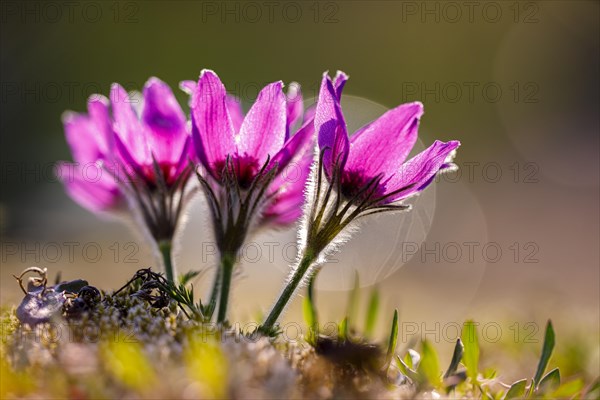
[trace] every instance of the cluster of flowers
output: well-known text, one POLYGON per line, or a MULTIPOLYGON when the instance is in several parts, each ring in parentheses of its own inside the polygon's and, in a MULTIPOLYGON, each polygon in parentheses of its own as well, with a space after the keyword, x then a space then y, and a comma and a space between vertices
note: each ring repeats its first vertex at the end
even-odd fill
POLYGON ((88 114, 67 113, 64 118, 66 136, 75 163, 63 163, 58 167, 75 173, 59 173, 70 196, 83 206, 95 212, 112 213, 127 209, 162 255, 166 276, 170 281, 176 278, 171 256, 171 246, 182 212, 191 197, 200 191, 206 198, 221 259, 210 296, 220 323, 226 320, 230 284, 237 253, 249 235, 260 227, 289 225, 301 219, 298 259, 282 292, 263 325, 265 329, 271 328, 300 284, 316 273, 342 232, 361 217, 376 213, 408 209, 403 200, 424 190, 438 173, 452 167, 452 158, 459 141, 434 142, 428 149, 406 160, 417 139, 419 120, 423 113, 422 103, 411 103, 398 106, 349 136, 340 103, 342 92, 348 77, 340 71, 333 79, 324 73, 317 104, 305 110, 299 85, 291 84, 286 95, 281 81, 272 83, 263 88, 249 111, 245 115, 238 99, 230 96, 217 75, 212 70, 202 70, 198 82, 186 81, 179 86, 190 95, 190 118, 186 117, 169 86, 157 78, 148 80, 141 96, 130 95, 118 83, 112 86, 110 100, 97 94, 88 101, 88 114), (93 180, 86 179, 82 166, 94 163, 106 173, 93 180))

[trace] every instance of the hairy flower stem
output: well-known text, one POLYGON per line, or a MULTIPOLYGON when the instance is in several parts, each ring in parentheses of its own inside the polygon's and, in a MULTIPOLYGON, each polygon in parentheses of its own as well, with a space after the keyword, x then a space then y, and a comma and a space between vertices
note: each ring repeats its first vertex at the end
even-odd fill
POLYGON ((262 332, 267 332, 273 328, 273 326, 285 308, 287 304, 306 274, 312 264, 316 258, 315 254, 311 250, 307 249, 294 273, 265 320, 261 327, 262 332))
POLYGON ((220 287, 220 296, 217 320, 218 323, 223 323, 226 319, 227 310, 231 281, 235 263, 235 257, 228 253, 224 253, 221 258, 220 273, 220 284, 217 282, 218 276, 215 283, 220 287))
POLYGON ((219 293, 221 282, 222 269, 220 265, 216 269, 212 288, 210 293, 209 302, 209 309, 208 318, 212 317, 214 311, 217 304, 219 293))
POLYGON ((163 240, 158 243, 158 245, 163 259, 166 277, 168 281, 173 282, 175 277, 173 265, 172 260, 172 242, 169 240, 163 240))

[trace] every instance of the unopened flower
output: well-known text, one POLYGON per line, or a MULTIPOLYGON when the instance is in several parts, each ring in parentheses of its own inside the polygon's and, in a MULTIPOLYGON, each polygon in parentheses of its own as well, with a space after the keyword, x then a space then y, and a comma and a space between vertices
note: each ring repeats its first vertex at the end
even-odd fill
POLYGON ((291 163, 304 154, 311 141, 314 130, 312 121, 306 121, 295 134, 291 135, 292 130, 302 116, 301 98, 296 86, 288 97, 283 93, 283 82, 274 82, 262 89, 250 110, 245 116, 238 101, 227 95, 225 87, 213 71, 203 70, 195 87, 186 82, 181 85, 192 93, 191 107, 192 135, 195 152, 203 170, 198 176, 210 205, 217 245, 221 254, 221 268, 217 272, 216 283, 219 279, 221 296, 217 321, 223 322, 225 318, 230 281, 236 255, 251 230, 262 221, 269 219, 281 222, 290 220, 288 216, 278 215, 278 201, 282 211, 288 213, 282 202, 290 200, 284 196, 286 183, 283 174, 291 163), (269 213, 266 219, 261 218, 265 210, 269 213))

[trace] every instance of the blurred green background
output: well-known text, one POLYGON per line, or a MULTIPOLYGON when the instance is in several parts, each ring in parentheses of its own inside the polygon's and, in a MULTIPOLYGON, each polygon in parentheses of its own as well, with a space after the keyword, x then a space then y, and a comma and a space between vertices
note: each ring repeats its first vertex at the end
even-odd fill
MULTIPOLYGON (((501 323, 505 339, 513 337, 512 324, 537 323, 541 330, 546 317, 557 319, 557 330, 573 330, 593 339, 598 337, 600 298, 599 247, 599 78, 599 3, 594 1, 486 2, 390 1, 254 2, 170 1, 78 2, 2 1, 1 23, 1 191, 0 204, 2 239, 1 302, 16 302, 20 295, 11 275, 32 264, 47 266, 52 273, 61 270, 65 278, 87 277, 93 284, 107 289, 118 286, 139 267, 153 262, 150 252, 135 234, 117 221, 99 219, 76 206, 51 175, 54 161, 71 159, 63 135, 60 117, 64 110, 85 111, 86 98, 96 91, 107 95, 111 82, 120 82, 129 90, 140 90, 148 77, 157 76, 176 88, 180 80, 197 78, 201 68, 214 68, 230 91, 249 106, 263 84, 276 80, 300 82, 307 98, 315 96, 323 71, 345 70, 351 78, 344 92, 358 99, 348 106, 365 104, 370 118, 405 101, 421 100, 426 106, 420 136, 426 146, 436 139, 459 139, 463 143, 456 160, 462 171, 439 181, 430 197, 436 212, 426 206, 421 228, 428 234, 423 250, 410 259, 401 256, 403 248, 383 249, 386 275, 369 281, 369 251, 383 237, 395 237, 394 226, 404 226, 402 217, 377 221, 346 245, 339 260, 350 258, 362 263, 365 284, 379 283, 388 309, 399 307, 402 320, 418 326, 417 335, 439 323, 461 322, 468 317, 501 323), (65 242, 99 243, 104 255, 91 263, 76 249, 73 260, 66 256, 65 242), (64 253, 56 258, 48 243, 57 242, 64 253), (125 257, 133 250, 135 263, 125 257)), ((261 259, 242 266, 244 279, 239 279, 233 301, 240 318, 249 318, 269 306, 286 274, 286 263, 280 255, 274 260, 261 259)), ((184 229, 179 252, 180 270, 212 267, 210 260, 197 254, 206 221, 197 204, 184 229)), ((344 306, 339 293, 327 281, 319 295, 327 318, 340 319, 344 306)), ((255 241, 294 241, 292 230, 258 235, 255 241)), ((295 302, 286 318, 297 318, 300 305, 295 302)), ((589 356, 597 369, 598 347, 589 356)), ((187 96, 176 90, 183 107, 187 96)), ((347 279, 339 288, 347 289, 347 279)))

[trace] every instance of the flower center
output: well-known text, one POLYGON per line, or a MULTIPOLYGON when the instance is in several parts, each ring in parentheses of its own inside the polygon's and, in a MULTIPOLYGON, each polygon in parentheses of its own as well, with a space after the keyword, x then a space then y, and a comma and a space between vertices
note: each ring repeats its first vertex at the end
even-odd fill
POLYGON ((374 183, 366 190, 364 190, 368 184, 372 181, 373 177, 365 176, 362 171, 350 170, 344 170, 342 174, 341 187, 342 194, 348 199, 352 199, 358 195, 358 200, 363 200, 368 197, 373 198, 381 196, 384 194, 385 188, 380 182, 374 183))
MULTIPOLYGON (((151 188, 156 187, 160 178, 156 176, 156 172, 153 165, 143 165, 141 167, 142 177, 151 188)), ((167 186, 168 187, 174 183, 175 179, 175 167, 170 163, 159 163, 158 167, 160 171, 167 186)))
MULTIPOLYGON (((228 168, 231 168, 240 188, 245 190, 249 189, 256 176, 260 170, 261 166, 256 158, 246 155, 232 155, 229 164, 228 168)), ((224 177, 223 173, 226 167, 226 160, 215 162, 214 169, 217 173, 218 178, 222 181, 224 177)))

